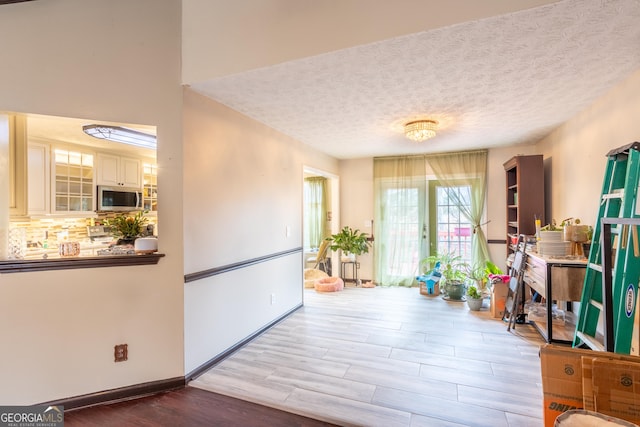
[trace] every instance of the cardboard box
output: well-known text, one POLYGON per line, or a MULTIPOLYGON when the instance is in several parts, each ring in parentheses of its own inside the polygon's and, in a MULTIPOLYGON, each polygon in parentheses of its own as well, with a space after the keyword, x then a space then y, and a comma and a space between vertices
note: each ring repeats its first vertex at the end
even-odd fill
POLYGON ((615 360, 600 358, 593 359, 592 373, 593 395, 594 407, 596 412, 612 416, 638 424, 640 420, 640 364, 637 359, 633 361, 625 360, 615 360))
POLYGON ((492 317, 497 318, 502 318, 504 314, 505 310, 506 300, 508 292, 508 284, 503 282, 493 283, 492 288, 490 304, 490 309, 492 317))
POLYGON ((543 391, 543 411, 545 427, 553 427, 556 419, 563 412, 573 409, 582 409, 595 411, 636 423, 640 422, 640 357, 606 352, 601 352, 546 344, 540 350, 543 391))
POLYGON ((583 409, 582 360, 583 355, 589 356, 594 351, 555 346, 547 344, 540 349, 543 392, 543 415, 545 427, 553 427, 557 416, 570 409, 583 409))
POLYGON ((634 356, 624 355, 613 353, 601 352, 596 352, 592 354, 582 357, 583 394, 583 404, 585 410, 596 411, 595 400, 597 392, 594 388, 593 371, 593 364, 595 360, 599 359, 601 364, 603 360, 605 361, 613 361, 617 360, 624 361, 628 363, 640 363, 640 358, 634 356))

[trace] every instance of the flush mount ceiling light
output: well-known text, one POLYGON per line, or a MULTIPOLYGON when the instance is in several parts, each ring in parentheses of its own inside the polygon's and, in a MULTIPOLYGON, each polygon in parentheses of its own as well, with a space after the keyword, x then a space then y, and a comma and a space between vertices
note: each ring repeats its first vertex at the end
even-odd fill
POLYGON ((156 136, 126 128, 117 126, 105 125, 98 125, 94 124, 83 126, 83 131, 87 134, 93 137, 131 145, 145 148, 156 149, 157 147, 156 136))
POLYGON ((404 132, 406 137, 414 141, 419 142, 432 138, 437 135, 435 131, 437 127, 438 122, 434 120, 415 120, 417 121, 412 121, 404 125, 404 132))

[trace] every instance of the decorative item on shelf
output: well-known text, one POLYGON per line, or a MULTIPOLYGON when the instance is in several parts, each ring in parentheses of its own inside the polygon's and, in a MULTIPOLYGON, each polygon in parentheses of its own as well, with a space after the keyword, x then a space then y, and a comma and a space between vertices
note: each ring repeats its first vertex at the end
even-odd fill
POLYGON ((136 238, 142 235, 143 230, 143 226, 145 226, 148 220, 145 215, 148 211, 139 211, 133 216, 129 216, 125 214, 119 215, 114 218, 106 219, 105 224, 111 228, 111 231, 114 236, 119 238, 117 244, 119 245, 134 244, 136 238))
POLYGON ((78 256, 80 253, 80 242, 67 242, 65 241, 58 244, 59 255, 63 257, 69 257, 78 256))
POLYGON ((8 259, 22 259, 25 257, 27 246, 27 234, 25 228, 11 227, 10 226, 8 234, 8 259))
POLYGON ((559 257, 568 256, 584 256, 583 243, 588 242, 592 231, 590 226, 580 224, 580 219, 575 219, 571 217, 563 219, 559 227, 554 220, 540 229, 540 239, 537 243, 537 247, 538 253, 544 256, 555 256, 559 257))
POLYGON ((438 122, 434 120, 427 119, 423 120, 417 120, 409 122, 404 125, 404 132, 406 137, 414 141, 419 142, 432 138, 436 136, 435 130, 437 129, 438 122))
POLYGON ((158 243, 157 238, 153 237, 140 237, 135 240, 134 245, 134 249, 137 254, 148 254, 153 253, 158 251, 158 243))
POLYGON ((583 257, 584 256, 583 243, 590 241, 590 235, 592 232, 591 227, 587 225, 580 225, 580 219, 570 218, 563 220, 564 234, 564 240, 571 242, 571 255, 583 257))

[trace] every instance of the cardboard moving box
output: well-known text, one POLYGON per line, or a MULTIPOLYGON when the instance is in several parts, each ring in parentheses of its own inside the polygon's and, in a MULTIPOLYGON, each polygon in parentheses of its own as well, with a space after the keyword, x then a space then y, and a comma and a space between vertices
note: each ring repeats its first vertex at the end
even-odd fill
POLYGON ((492 317, 497 318, 502 318, 504 314, 505 310, 505 306, 508 293, 508 284, 503 282, 493 283, 492 288, 490 304, 490 309, 492 317))
POLYGON ((620 418, 637 424, 640 423, 640 357, 606 352, 598 352, 587 349, 580 349, 546 344, 540 350, 543 391, 543 404, 544 426, 553 427, 558 416, 564 412, 573 409, 586 409, 620 418))
POLYGON ((637 360, 632 362, 627 360, 614 360, 597 358, 593 360, 592 376, 593 386, 593 399, 596 412, 614 416, 638 424, 640 420, 640 364, 637 360))
POLYGON ((541 369, 543 389, 543 415, 545 427, 553 427, 558 416, 567 410, 583 408, 582 373, 582 355, 588 355, 594 351, 555 346, 547 344, 540 350, 541 362, 541 369))

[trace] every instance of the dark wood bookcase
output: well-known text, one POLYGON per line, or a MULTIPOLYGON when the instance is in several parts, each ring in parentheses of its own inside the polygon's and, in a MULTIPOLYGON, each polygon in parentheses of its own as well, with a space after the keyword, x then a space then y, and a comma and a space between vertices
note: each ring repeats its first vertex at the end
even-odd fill
POLYGON ((507 255, 513 252, 515 247, 512 243, 512 238, 517 238, 518 234, 535 235, 535 218, 540 219, 542 227, 546 224, 545 220, 544 193, 544 168, 542 155, 520 155, 510 159, 503 164, 506 175, 506 205, 507 255))

